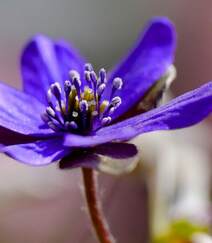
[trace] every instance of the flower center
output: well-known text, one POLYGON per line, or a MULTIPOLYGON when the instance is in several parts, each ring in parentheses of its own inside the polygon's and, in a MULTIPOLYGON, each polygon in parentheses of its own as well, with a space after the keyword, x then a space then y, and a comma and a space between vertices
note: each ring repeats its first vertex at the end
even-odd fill
POLYGON ((75 133, 88 133, 96 130, 111 123, 111 115, 121 104, 121 99, 119 96, 115 96, 116 91, 121 89, 123 84, 122 79, 117 77, 113 79, 110 97, 108 100, 103 100, 102 95, 107 85, 107 81, 106 72, 103 68, 99 70, 99 75, 96 74, 91 64, 85 64, 84 69, 84 78, 87 82, 87 86, 81 87, 81 78, 79 73, 75 70, 70 70, 69 75, 70 79, 64 82, 64 87, 62 88, 60 84, 56 82, 51 85, 47 93, 48 106, 45 112, 41 116, 45 123, 47 123, 49 127, 55 131, 69 131, 75 133))

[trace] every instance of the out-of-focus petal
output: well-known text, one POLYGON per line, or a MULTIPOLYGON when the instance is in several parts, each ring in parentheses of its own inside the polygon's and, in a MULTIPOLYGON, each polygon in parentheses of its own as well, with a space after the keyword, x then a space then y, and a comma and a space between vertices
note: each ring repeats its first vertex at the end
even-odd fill
POLYGON ((141 99, 152 85, 159 79, 164 75, 168 68, 173 62, 175 49, 176 45, 176 37, 175 30, 173 25, 167 18, 163 17, 159 17, 153 19, 146 28, 139 38, 138 42, 134 49, 130 53, 115 69, 112 73, 109 82, 110 84, 105 92, 106 95, 103 98, 109 97, 111 91, 111 87, 113 78, 117 77, 121 77, 123 79, 124 83, 122 90, 116 92, 116 94, 122 98, 122 105, 116 111, 113 115, 113 119, 121 115, 132 107, 141 100, 141 99))
POLYGON ((59 160, 71 152, 70 148, 65 148, 62 144, 61 138, 56 139, 39 141, 32 143, 13 145, 6 147, 5 147, 0 151, 5 153, 11 157, 17 160, 26 164, 37 166, 45 165, 55 161, 59 160))
POLYGON ((63 86, 63 82, 69 78, 68 74, 71 69, 77 70, 81 75, 83 70, 84 60, 76 50, 64 41, 53 42, 52 40, 45 36, 41 35, 37 35, 26 45, 23 51, 21 59, 21 69, 23 80, 23 87, 25 92, 39 99, 42 103, 46 103, 46 93, 51 83, 58 82, 63 86))
POLYGON ((209 82, 201 87, 186 93, 174 99, 167 104, 155 109, 137 116, 131 118, 110 126, 101 129, 97 131, 95 135, 91 136, 82 136, 71 134, 66 136, 64 141, 64 145, 69 146, 79 147, 83 147, 92 146, 105 143, 112 141, 123 141, 128 140, 140 134, 153 131, 160 130, 168 130, 182 128, 193 125, 199 122, 209 115, 212 111, 212 82, 209 82))
MULTIPOLYGON (((31 96, 6 85, 0 82, 0 130, 5 136, 11 132, 14 135, 19 133, 23 135, 39 137, 45 137, 53 134, 53 131, 45 126, 40 116, 45 110, 45 107, 41 103, 31 96)), ((5 141, 8 138, 4 137, 5 141)), ((0 141, 1 144, 1 138, 0 141)))
POLYGON ((132 171, 137 165, 139 161, 138 151, 135 145, 127 143, 108 143, 96 147, 95 149, 97 154, 103 155, 101 157, 101 161, 98 165, 97 169, 101 171, 102 172, 114 175, 119 175, 126 174, 132 171))
POLYGON ((138 151, 135 145, 126 143, 107 143, 109 144, 104 144, 96 147, 84 150, 77 150, 73 151, 70 155, 64 158, 60 162, 60 169, 70 169, 80 167, 90 168, 98 170, 109 174, 118 175, 125 173, 128 173, 133 170, 136 166, 139 159, 137 155, 138 151))
POLYGON ((113 158, 120 159, 124 159, 129 158, 134 156, 139 152, 134 144, 124 143, 107 143, 105 144, 100 145, 96 147, 95 146, 94 152, 98 154, 107 156, 113 158))
POLYGON ((101 159, 98 155, 91 152, 84 151, 73 151, 70 155, 65 157, 62 159, 61 160, 59 164, 61 170, 62 169, 71 169, 81 167, 96 169, 98 168, 98 164, 100 163, 101 159))

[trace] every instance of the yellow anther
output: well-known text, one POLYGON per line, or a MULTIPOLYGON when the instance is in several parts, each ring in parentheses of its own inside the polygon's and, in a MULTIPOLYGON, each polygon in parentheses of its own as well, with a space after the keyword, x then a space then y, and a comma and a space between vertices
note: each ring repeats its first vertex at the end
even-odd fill
POLYGON ((69 95, 68 100, 68 112, 69 114, 70 110, 72 110, 75 104, 75 97, 77 96, 77 92, 75 88, 72 87, 72 89, 69 95))
POLYGON ((91 90, 87 85, 84 89, 84 91, 82 95, 83 95, 83 99, 88 100, 86 101, 90 101, 94 99, 94 96, 92 88, 91 90))
POLYGON ((77 96, 75 98, 74 108, 75 110, 79 110, 79 100, 77 96))
POLYGON ((95 100, 90 101, 88 103, 89 107, 89 111, 92 112, 96 110, 96 104, 95 100))
POLYGON ((100 106, 100 113, 103 113, 105 111, 109 104, 109 101, 107 100, 103 100, 103 101, 100 106))

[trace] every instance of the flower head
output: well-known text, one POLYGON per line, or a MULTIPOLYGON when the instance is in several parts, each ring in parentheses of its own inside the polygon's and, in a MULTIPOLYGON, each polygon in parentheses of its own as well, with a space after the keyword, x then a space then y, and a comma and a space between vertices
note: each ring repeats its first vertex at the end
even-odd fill
POLYGON ((100 69, 99 76, 95 73, 91 64, 84 64, 84 70, 83 77, 74 69, 69 72, 70 78, 64 82, 63 87, 57 82, 51 84, 47 92, 47 97, 48 105, 45 112, 41 116, 44 122, 52 129, 57 132, 66 132, 85 135, 94 133, 97 130, 104 126, 109 125, 112 120, 111 116, 121 104, 121 99, 119 96, 115 96, 117 90, 122 89, 123 82, 121 78, 114 78, 112 82, 112 86, 110 97, 109 99, 102 99, 107 83, 106 71, 104 69, 100 69), (88 83, 81 89, 82 78, 88 83))
POLYGON ((65 167, 68 161, 71 167, 83 166, 108 171, 110 166, 101 159, 105 156, 119 159, 133 157, 137 152, 136 146, 125 142, 142 133, 158 130, 168 130, 186 127, 198 123, 212 111, 212 83, 210 82, 197 89, 182 95, 165 105, 157 107, 158 102, 174 75, 174 69, 172 65, 176 46, 176 36, 173 24, 167 18, 162 17, 151 20, 139 38, 137 43, 128 56, 107 75, 105 69, 101 68, 97 74, 92 65, 86 62, 76 50, 64 41, 53 41, 42 35, 35 36, 24 48, 21 59, 21 68, 23 80, 23 93, 0 82, 0 144, 1 151, 22 162, 33 165, 43 165, 60 160, 61 167, 65 167))

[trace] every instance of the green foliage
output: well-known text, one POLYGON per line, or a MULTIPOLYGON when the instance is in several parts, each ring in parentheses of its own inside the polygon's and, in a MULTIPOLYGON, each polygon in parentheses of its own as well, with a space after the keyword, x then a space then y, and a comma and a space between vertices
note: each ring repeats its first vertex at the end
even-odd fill
POLYGON ((170 224, 169 227, 166 232, 156 237, 153 241, 153 243, 191 243, 191 239, 193 234, 202 232, 207 233, 208 231, 207 227, 195 224, 192 223, 187 220, 177 220, 179 221, 175 221, 170 224))

